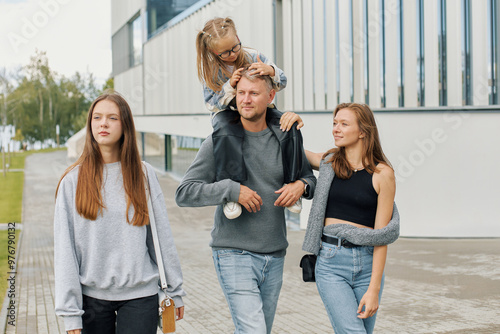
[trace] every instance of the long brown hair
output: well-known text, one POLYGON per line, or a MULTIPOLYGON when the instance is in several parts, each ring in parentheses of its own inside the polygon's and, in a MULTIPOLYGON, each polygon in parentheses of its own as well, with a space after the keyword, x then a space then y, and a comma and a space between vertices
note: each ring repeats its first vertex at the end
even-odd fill
MULTIPOLYGON (((198 33, 196 38, 197 60, 197 65, 198 77, 200 81, 205 83, 212 91, 220 91, 225 81, 231 77, 232 73, 227 69, 227 65, 218 55, 214 54, 213 50, 218 40, 227 36, 232 33, 237 36, 236 28, 232 19, 228 18, 214 18, 206 23, 202 31, 198 33), (222 71, 223 79, 219 78, 219 71, 222 71)), ((242 47, 234 65, 235 70, 251 63, 251 57, 242 47)))
MULTIPOLYGON (((344 103, 338 105, 334 111, 333 116, 334 118, 340 110, 347 108, 353 111, 356 117, 360 131, 364 134, 363 141, 363 149, 362 160, 363 166, 368 172, 372 174, 377 171, 377 164, 384 163, 392 168, 391 164, 383 152, 380 141, 378 131, 373 112, 367 105, 355 103, 344 103)), ((342 179, 347 179, 351 177, 352 173, 352 167, 347 159, 345 147, 340 147, 331 149, 324 154, 323 158, 332 153, 332 157, 326 163, 331 163, 336 175, 342 179)))
POLYGON ((75 198, 76 210, 83 217, 90 220, 96 220, 98 214, 106 207, 102 197, 103 169, 104 163, 99 146, 92 134, 92 128, 91 124, 94 108, 100 101, 107 100, 115 103, 120 111, 120 117, 123 133, 120 139, 120 158, 124 188, 127 198, 127 208, 125 214, 128 223, 137 226, 147 225, 149 221, 145 188, 144 174, 136 140, 135 126, 129 105, 121 95, 115 92, 105 92, 94 101, 89 109, 86 127, 86 138, 83 152, 77 161, 67 169, 60 179, 56 192, 56 198, 61 181, 70 171, 79 165, 78 180, 75 198), (128 215, 131 204, 134 209, 134 215, 131 222, 128 215))

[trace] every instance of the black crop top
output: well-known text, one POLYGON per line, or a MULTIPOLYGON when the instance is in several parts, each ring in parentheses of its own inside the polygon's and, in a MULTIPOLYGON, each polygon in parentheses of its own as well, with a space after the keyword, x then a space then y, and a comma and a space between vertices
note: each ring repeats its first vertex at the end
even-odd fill
POLYGON ((373 187, 372 179, 372 175, 364 169, 353 173, 350 179, 340 179, 335 176, 333 180, 330 188, 325 217, 339 219, 374 228, 377 205, 378 195, 373 187))

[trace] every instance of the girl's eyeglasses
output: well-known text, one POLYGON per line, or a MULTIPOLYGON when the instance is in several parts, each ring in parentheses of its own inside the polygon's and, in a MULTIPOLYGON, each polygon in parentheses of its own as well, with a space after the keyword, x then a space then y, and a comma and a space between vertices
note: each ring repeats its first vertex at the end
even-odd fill
POLYGON ((223 59, 228 58, 231 54, 232 53, 237 53, 241 48, 241 42, 239 42, 239 43, 233 46, 231 50, 228 50, 216 55, 218 55, 221 59, 223 59))

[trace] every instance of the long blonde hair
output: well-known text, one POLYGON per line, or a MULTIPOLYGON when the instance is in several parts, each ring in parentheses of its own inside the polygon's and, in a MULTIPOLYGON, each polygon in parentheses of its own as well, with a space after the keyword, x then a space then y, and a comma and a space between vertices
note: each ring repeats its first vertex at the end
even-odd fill
MULTIPOLYGON (((198 77, 200 81, 205 83, 212 91, 220 91, 225 81, 233 75, 228 69, 224 61, 212 51, 217 41, 231 34, 237 35, 235 24, 231 18, 215 18, 206 22, 202 31, 198 33, 196 38, 197 60, 197 65, 198 77), (222 72, 223 77, 219 78, 219 72, 222 72)), ((234 65, 235 69, 242 67, 251 63, 251 57, 242 47, 234 65)))
MULTIPOLYGON (((353 111, 356 117, 360 131, 364 134, 363 141, 363 149, 362 160, 363 166, 368 172, 372 174, 377 171, 377 164, 384 163, 392 168, 391 164, 383 152, 380 141, 378 131, 373 112, 367 105, 355 103, 344 103, 338 105, 334 111, 334 118, 340 110, 347 108, 353 111)), ((336 175, 342 179, 347 179, 351 177, 352 173, 352 167, 347 159, 345 147, 340 147, 331 149, 324 154, 323 158, 332 153, 332 157, 326 163, 331 163, 336 175)))
POLYGON ((99 101, 107 100, 116 104, 120 111, 120 117, 123 133, 120 139, 120 157, 124 188, 127 198, 127 207, 124 214, 128 223, 137 226, 147 225, 149 220, 145 190, 145 179, 139 152, 137 146, 135 128, 130 107, 123 97, 115 92, 106 92, 98 97, 92 104, 89 110, 86 127, 86 139, 82 154, 77 161, 66 170, 59 181, 56 191, 56 198, 61 181, 70 171, 79 165, 78 180, 75 197, 76 211, 83 217, 90 220, 96 220, 98 215, 106 207, 102 197, 103 169, 104 163, 99 146, 92 133, 92 128, 91 124, 94 108, 99 101), (134 214, 131 222, 128 215, 131 204, 134 209, 134 214))

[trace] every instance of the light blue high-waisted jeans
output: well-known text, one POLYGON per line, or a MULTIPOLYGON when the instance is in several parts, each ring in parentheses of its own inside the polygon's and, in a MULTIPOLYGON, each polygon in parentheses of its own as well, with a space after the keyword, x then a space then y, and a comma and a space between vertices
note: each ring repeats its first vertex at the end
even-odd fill
POLYGON ((242 250, 228 249, 213 250, 213 259, 220 285, 226 298, 235 327, 235 334, 270 334, 282 284, 284 257, 276 257, 269 255, 258 254, 242 250))
MULTIPOLYGON (((334 245, 323 242, 317 259, 315 271, 317 288, 325 306, 328 315, 333 328, 336 334, 373 333, 376 318, 376 314, 370 318, 364 319, 357 318, 357 311, 359 303, 366 292, 370 283, 372 270, 373 256, 373 247, 368 246, 364 246, 349 248, 334 245)), ((380 290, 379 299, 379 304, 382 293, 384 281, 383 276, 380 290)))

